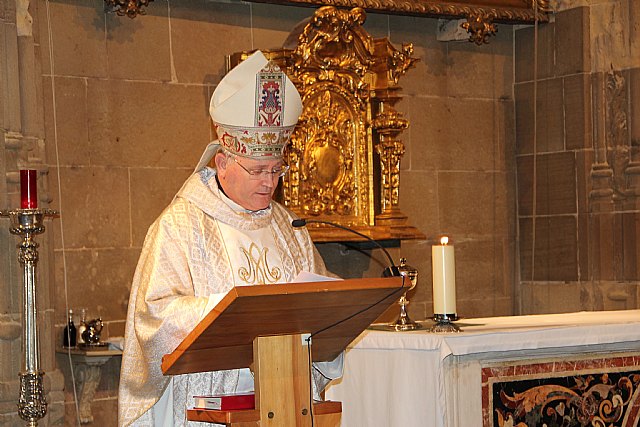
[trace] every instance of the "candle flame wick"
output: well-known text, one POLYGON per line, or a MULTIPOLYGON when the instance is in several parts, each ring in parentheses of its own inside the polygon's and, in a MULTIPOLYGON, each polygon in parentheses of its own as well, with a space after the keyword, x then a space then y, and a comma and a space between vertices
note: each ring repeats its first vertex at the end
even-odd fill
POLYGON ((443 245, 447 245, 449 240, 447 236, 443 236, 442 238, 441 236, 440 243, 443 245))

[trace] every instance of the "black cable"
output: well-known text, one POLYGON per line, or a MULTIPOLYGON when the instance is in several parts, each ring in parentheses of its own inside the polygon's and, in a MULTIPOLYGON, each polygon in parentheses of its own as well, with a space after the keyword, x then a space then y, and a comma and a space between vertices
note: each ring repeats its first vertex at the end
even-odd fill
POLYGON ((350 232, 359 236, 369 241, 381 249, 388 259, 390 263, 390 267, 394 265, 394 261, 389 253, 379 242, 372 238, 358 231, 342 225, 341 224, 328 221, 311 219, 311 220, 300 219, 296 219, 292 221, 292 226, 295 228, 306 226, 306 224, 311 223, 325 224, 331 226, 350 232))
MULTIPOLYGON (((391 265, 383 270, 383 277, 402 277, 402 282, 401 286, 374 303, 356 312, 349 316, 310 334, 310 336, 306 339, 308 348, 310 392, 309 401, 310 405, 311 425, 314 426, 313 403, 313 386, 315 382, 313 382, 313 364, 311 354, 311 338, 316 335, 349 320, 362 313, 374 307, 398 292, 404 289, 405 279, 406 276, 399 271, 398 267, 394 265, 393 259, 387 250, 376 240, 358 231, 334 222, 319 220, 307 220, 298 218, 293 220, 290 224, 295 228, 303 227, 310 223, 316 223, 329 225, 349 232, 357 235, 372 243, 384 252, 391 265)), ((317 370, 322 376, 330 380, 318 368, 317 370)))
POLYGON ((378 301, 360 310, 345 318, 323 328, 311 334, 310 338, 318 334, 334 327, 353 318, 354 317, 374 307, 395 294, 404 288, 405 279, 406 275, 402 275, 402 283, 400 287, 395 289, 387 295, 378 301))
POLYGON ((383 251, 389 262, 389 266, 383 270, 383 277, 387 277, 400 276, 401 274, 397 266, 395 266, 393 259, 388 251, 376 240, 358 231, 340 224, 329 221, 311 219, 307 220, 298 218, 293 220, 290 224, 295 228, 300 228, 312 223, 328 225, 354 234, 359 236, 370 242, 383 251))
MULTIPOLYGON (((313 401, 313 369, 311 353, 311 340, 313 336, 330 329, 353 318, 358 315, 369 310, 370 309, 381 303, 385 300, 391 297, 398 292, 404 289, 406 275, 401 275, 402 279, 402 283, 400 287, 395 289, 381 299, 366 307, 338 321, 310 334, 310 336, 306 338, 308 350, 309 368, 310 396, 309 396, 311 423, 312 427, 314 426, 313 401)), ((325 376, 318 370, 325 378, 330 379, 325 376)))
POLYGON ((315 426, 314 425, 313 401, 313 380, 311 348, 311 336, 306 338, 308 351, 309 369, 309 384, 310 388, 309 401, 309 411, 311 419, 311 427, 315 426))

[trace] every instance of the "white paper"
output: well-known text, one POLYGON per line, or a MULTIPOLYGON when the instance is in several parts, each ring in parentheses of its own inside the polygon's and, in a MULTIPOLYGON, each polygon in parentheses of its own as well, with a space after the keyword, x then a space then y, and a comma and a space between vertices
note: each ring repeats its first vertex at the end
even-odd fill
POLYGON ((301 271, 290 283, 318 282, 327 281, 331 281, 342 280, 337 278, 326 276, 306 271, 301 271))

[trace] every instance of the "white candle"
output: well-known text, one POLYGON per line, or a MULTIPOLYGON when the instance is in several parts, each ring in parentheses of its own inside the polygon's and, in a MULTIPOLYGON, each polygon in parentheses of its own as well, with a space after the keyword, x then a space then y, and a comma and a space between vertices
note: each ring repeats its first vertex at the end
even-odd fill
POLYGON ((448 245, 448 237, 442 237, 439 245, 432 245, 433 292, 434 314, 456 314, 455 270, 455 258, 453 245, 448 245))

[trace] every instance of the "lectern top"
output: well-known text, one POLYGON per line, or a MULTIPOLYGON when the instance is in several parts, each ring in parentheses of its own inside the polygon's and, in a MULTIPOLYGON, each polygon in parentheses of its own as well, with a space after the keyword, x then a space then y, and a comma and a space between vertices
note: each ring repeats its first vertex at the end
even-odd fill
POLYGON ((162 368, 164 375, 170 375, 250 367, 253 360, 253 339, 259 336, 284 335, 303 333, 317 333, 313 338, 313 361, 332 361, 354 339, 398 299, 406 288, 401 277, 364 279, 234 287, 179 345, 174 352, 163 357, 162 368))

